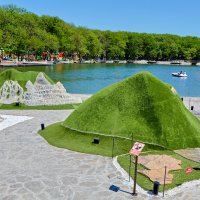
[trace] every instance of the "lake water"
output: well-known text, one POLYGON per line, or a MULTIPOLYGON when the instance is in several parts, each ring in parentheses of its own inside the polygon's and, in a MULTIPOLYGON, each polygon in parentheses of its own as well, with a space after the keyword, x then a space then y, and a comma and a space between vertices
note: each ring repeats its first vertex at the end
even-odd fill
POLYGON ((120 81, 129 76, 141 71, 148 71, 150 72, 165 82, 174 86, 179 94, 182 96, 200 96, 200 67, 196 66, 192 66, 154 65, 144 65, 122 64, 57 64, 57 65, 45 67, 18 67, 17 69, 21 71, 30 71, 28 70, 37 71, 43 71, 55 81, 61 81, 69 93, 74 93, 91 94, 95 93, 101 89, 113 83, 120 81), (188 77, 186 78, 182 78, 172 77, 170 73, 181 71, 187 71, 188 77))

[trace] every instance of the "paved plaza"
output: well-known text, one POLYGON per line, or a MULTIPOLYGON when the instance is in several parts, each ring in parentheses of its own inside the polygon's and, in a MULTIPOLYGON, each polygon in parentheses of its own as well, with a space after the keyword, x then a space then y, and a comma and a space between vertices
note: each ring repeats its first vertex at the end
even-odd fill
MULTIPOLYGON (((52 111, 35 111, 37 110, 27 111, 16 110, 10 111, 0 110, 0 115, 11 115, 32 117, 33 118, 6 128, 0 131, 0 200, 30 200, 34 199, 43 200, 108 200, 150 199, 154 198, 159 199, 163 197, 156 197, 152 196, 143 191, 137 197, 133 197, 130 193, 132 189, 129 183, 114 166, 111 158, 93 155, 78 153, 67 150, 54 147, 48 144, 37 132, 40 128, 40 124, 43 123, 46 125, 64 120, 72 112, 68 110, 52 111), (110 185, 115 185, 120 187, 121 191, 115 192, 109 190, 110 185)), ((180 190, 175 195, 175 191, 169 194, 164 199, 199 199, 200 193, 200 186, 198 182, 194 187, 185 187, 184 191, 180 190)))

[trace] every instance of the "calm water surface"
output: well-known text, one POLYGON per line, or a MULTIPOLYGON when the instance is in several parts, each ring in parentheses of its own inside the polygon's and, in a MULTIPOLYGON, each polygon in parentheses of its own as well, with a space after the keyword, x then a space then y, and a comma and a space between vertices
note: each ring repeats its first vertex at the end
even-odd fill
POLYGON ((37 71, 43 71, 55 81, 61 81, 64 85, 68 92, 73 93, 91 94, 95 93, 101 89, 111 84, 119 81, 129 76, 141 71, 148 71, 150 72, 165 82, 173 85, 181 96, 200 96, 200 67, 194 66, 188 66, 148 65, 141 65, 125 64, 121 65, 115 64, 57 64, 57 65, 45 67, 18 67, 17 69, 21 71, 30 71, 28 70, 37 71), (170 73, 181 71, 187 71, 188 77, 186 78, 182 78, 172 77, 170 73))

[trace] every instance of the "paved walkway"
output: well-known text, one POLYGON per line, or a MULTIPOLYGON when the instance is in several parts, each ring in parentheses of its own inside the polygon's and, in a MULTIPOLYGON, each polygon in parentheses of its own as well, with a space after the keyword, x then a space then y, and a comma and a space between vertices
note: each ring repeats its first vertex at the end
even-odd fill
POLYGON ((185 157, 192 160, 200 163, 200 148, 194 148, 190 149, 185 149, 175 150, 175 152, 183 156, 184 157, 185 157))
MULTIPOLYGON (((92 155, 83 154, 57 148, 50 145, 41 137, 37 133, 41 123, 45 123, 45 125, 64 120, 71 111, 5 111, 1 110, 0 114, 9 115, 14 115, 29 116, 33 118, 0 131, 0 200, 30 200, 34 199, 49 200, 108 200, 143 199, 151 199, 153 198, 142 193, 137 197, 133 197, 127 192, 131 192, 131 188, 118 171, 114 167, 110 158, 92 155), (122 191, 114 192, 109 190, 109 188, 112 184, 118 186, 122 191)), ((181 191, 175 196, 171 196, 164 199, 199 199, 200 193, 200 186, 196 186, 193 188, 186 188, 183 193, 181 191)), ((155 198, 159 199, 160 197, 155 198)))
POLYGON ((189 110, 200 119, 200 97, 181 97, 183 98, 183 102, 188 110, 189 110))

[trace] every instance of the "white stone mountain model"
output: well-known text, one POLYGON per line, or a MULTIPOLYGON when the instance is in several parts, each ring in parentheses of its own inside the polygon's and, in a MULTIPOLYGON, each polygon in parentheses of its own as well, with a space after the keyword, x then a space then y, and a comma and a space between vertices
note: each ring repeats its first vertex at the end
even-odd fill
POLYGON ((10 104, 14 102, 22 102, 23 100, 23 96, 24 92, 22 87, 19 85, 17 81, 8 80, 6 81, 5 81, 3 85, 0 89, 0 103, 6 104, 10 104))
POLYGON ((17 81, 6 81, 0 89, 0 103, 7 104, 18 102, 23 103, 30 106, 43 105, 54 105, 69 104, 80 103, 82 102, 81 98, 77 97, 75 97, 72 95, 66 92, 66 90, 60 82, 57 82, 57 83, 53 85, 49 83, 49 82, 44 76, 42 72, 41 71, 38 75, 34 84, 30 81, 27 82, 25 87, 28 90, 24 91, 23 89, 18 83, 17 81))

